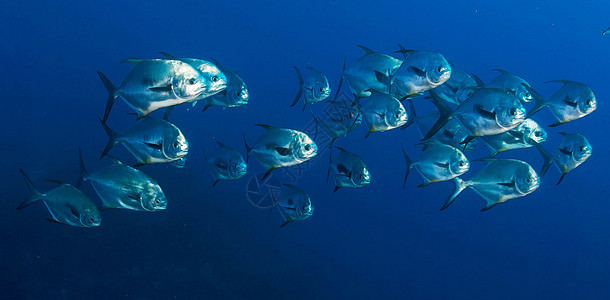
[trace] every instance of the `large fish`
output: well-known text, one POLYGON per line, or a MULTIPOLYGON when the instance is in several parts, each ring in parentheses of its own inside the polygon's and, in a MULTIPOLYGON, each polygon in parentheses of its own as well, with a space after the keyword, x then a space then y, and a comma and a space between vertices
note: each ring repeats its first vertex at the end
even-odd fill
MULTIPOLYGON (((332 171, 335 183, 335 188, 333 192, 335 192, 340 188, 348 187, 355 188, 362 187, 370 183, 371 176, 363 160, 358 156, 340 147, 334 147, 340 151, 339 155, 333 160, 331 156, 328 174, 332 171)), ((327 182, 329 177, 327 173, 327 182)))
POLYGON ((227 68, 214 59, 210 58, 220 69, 227 77, 227 87, 222 91, 210 97, 204 99, 204 107, 202 111, 206 110, 211 106, 217 106, 225 108, 238 107, 248 104, 249 100, 249 94, 248 89, 243 79, 237 73, 232 70, 227 68))
POLYGON ((309 75, 304 79, 299 69, 294 65, 298 78, 299 82, 299 90, 291 106, 291 107, 295 105, 302 96, 303 96, 305 103, 303 109, 304 111, 307 104, 319 102, 325 100, 330 94, 331 90, 326 76, 321 72, 314 69, 310 67, 306 67, 309 71, 309 75))
POLYGON ((406 184, 407 178, 412 168, 415 168, 420 174, 424 182, 418 186, 423 187, 432 183, 449 180, 461 175, 468 171, 470 166, 469 161, 463 153, 458 149, 452 146, 447 145, 434 142, 429 142, 424 145, 423 150, 419 157, 416 161, 412 161, 403 149, 403 155, 407 165, 403 183, 403 189, 406 184))
POLYGON ((329 147, 333 145, 336 139, 347 134, 359 126, 362 121, 362 114, 354 101, 342 100, 332 100, 325 111, 324 118, 320 119, 313 117, 317 127, 321 127, 331 139, 329 147))
POLYGON ((478 85, 477 79, 451 64, 451 74, 449 79, 444 83, 438 86, 433 89, 439 98, 448 103, 458 105, 465 101, 470 96, 475 92, 471 87, 477 87, 478 85))
POLYGON ((391 94, 399 99, 416 96, 423 92, 434 88, 446 82, 451 77, 451 67, 449 63, 442 54, 431 51, 404 50, 404 48, 398 51, 402 52, 405 57, 401 65, 385 82, 390 82, 391 86, 391 94))
POLYGON ((294 221, 302 221, 307 219, 313 214, 314 208, 308 195, 304 190, 293 185, 288 184, 284 184, 284 187, 278 199, 276 199, 272 192, 273 207, 277 207, 284 221, 280 228, 294 221))
POLYGON ((346 79, 353 94, 359 97, 368 97, 370 94, 369 90, 374 90, 387 93, 389 92, 389 86, 387 82, 384 82, 384 78, 388 78, 392 74, 400 67, 402 61, 398 59, 388 55, 376 52, 364 46, 357 45, 366 53, 351 65, 347 69, 344 61, 343 72, 335 97, 336 98, 341 89, 343 79, 346 79))
POLYGON ((166 209, 167 203, 167 198, 158 183, 141 171, 127 165, 114 158, 109 156, 113 160, 113 164, 97 171, 90 173, 86 170, 80 149, 79 150, 79 159, 81 170, 81 178, 79 182, 89 181, 91 185, 103 203, 102 208, 120 208, 141 211, 154 212, 166 209))
POLYGON ((214 154, 208 157, 206 154, 206 163, 214 179, 213 187, 221 180, 232 180, 239 179, 247 173, 247 166, 241 154, 235 149, 225 145, 223 143, 217 142, 219 146, 218 150, 214 154))
POLYGON ((536 106, 530 111, 527 117, 529 118, 545 106, 549 107, 554 116, 559 121, 548 126, 553 127, 584 117, 596 110, 597 104, 596 98, 591 89, 586 85, 578 82, 566 80, 555 80, 547 82, 556 82, 564 84, 561 88, 552 95, 549 99, 545 100, 542 96, 532 89, 526 86, 533 96, 536 102, 536 106))
POLYGON ((557 185, 561 183, 565 175, 586 161, 592 154, 592 148, 589 142, 583 135, 576 133, 563 133, 559 133, 564 136, 562 141, 553 155, 549 153, 539 144, 536 145, 544 159, 544 164, 542 169, 540 172, 542 178, 545 175, 551 165, 554 163, 562 174, 557 184, 557 185))
POLYGON ((547 135, 546 131, 532 119, 526 119, 525 121, 516 127, 506 132, 499 134, 480 137, 488 147, 490 151, 490 157, 494 157, 498 153, 514 149, 519 149, 532 147, 539 143, 542 143, 546 141, 547 135))
POLYGON ((317 145, 311 138, 304 133, 296 130, 283 128, 277 128, 272 126, 260 124, 255 124, 265 129, 265 131, 258 139, 251 148, 245 143, 248 155, 247 157, 254 156, 261 164, 267 170, 263 178, 266 178, 272 170, 281 167, 286 167, 296 165, 309 160, 317 154, 317 145))
POLYGON ((527 88, 531 88, 528 82, 518 76, 512 74, 506 71, 499 69, 492 69, 498 72, 501 74, 500 75, 485 85, 485 87, 505 89, 510 91, 514 93, 523 103, 528 103, 533 101, 533 96, 527 88))
POLYGON ((77 188, 67 183, 57 182, 61 185, 43 194, 38 191, 24 171, 20 170, 32 194, 29 198, 18 206, 17 209, 21 209, 26 207, 39 200, 43 202, 51 215, 51 218, 46 220, 53 222, 80 227, 92 227, 101 225, 101 216, 93 201, 77 188))
POLYGON ((489 163, 469 180, 465 181, 457 177, 453 179, 455 186, 454 190, 441 209, 442 210, 448 207, 465 188, 469 187, 486 200, 486 206, 480 211, 485 211, 490 209, 496 205, 511 199, 525 196, 536 190, 540 184, 540 179, 532 167, 525 162, 513 159, 483 159, 489 163))
POLYGON ((109 137, 109 141, 102 153, 102 158, 117 143, 124 145, 127 150, 132 153, 137 160, 139 165, 170 162, 183 163, 182 159, 188 154, 189 145, 186 139, 178 127, 165 120, 149 117, 145 117, 140 120, 131 128, 120 134, 115 132, 102 122, 102 124, 109 137))
POLYGON ((368 137, 373 132, 382 132, 403 126, 408 122, 408 116, 406 110, 400 101, 390 95, 375 91, 372 91, 372 94, 367 98, 361 108, 363 118, 366 122, 368 127, 368 131, 365 137, 368 137))
POLYGON ((134 61, 135 66, 122 82, 119 87, 115 87, 105 75, 98 70, 98 74, 109 93, 106 107, 102 121, 105 123, 116 98, 120 97, 132 108, 136 111, 138 117, 142 117, 159 108, 168 107, 191 101, 204 93, 207 87, 205 78, 201 73, 188 63, 179 60, 163 59, 143 59, 134 61))
POLYGON ((491 88, 481 88, 460 105, 453 111, 443 102, 431 93, 434 105, 438 108, 441 114, 439 119, 428 133, 424 136, 423 140, 427 140, 435 134, 452 118, 457 118, 471 135, 461 143, 466 144, 475 137, 498 134, 505 132, 521 124, 525 119, 526 111, 522 103, 514 93, 503 89, 491 88))

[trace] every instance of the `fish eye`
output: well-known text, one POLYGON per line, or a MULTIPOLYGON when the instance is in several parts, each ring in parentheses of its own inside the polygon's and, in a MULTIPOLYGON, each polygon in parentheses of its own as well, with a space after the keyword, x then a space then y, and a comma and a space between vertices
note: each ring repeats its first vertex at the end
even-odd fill
POLYGON ((156 205, 160 204, 160 200, 158 199, 156 199, 155 202, 155 204, 158 204, 156 205))
POLYGON ((459 166, 462 167, 466 164, 462 161, 459 161, 459 166))
POLYGON ((528 92, 526 92, 525 95, 525 97, 529 97, 528 98, 532 95, 528 92))
POLYGON ((583 145, 580 149, 582 152, 583 150, 583 152, 588 150, 588 147, 584 146, 583 145))
POLYGON ((189 78, 191 79, 188 79, 187 83, 190 85, 194 85, 195 83, 195 79, 193 78, 189 78))
POLYGON ((174 142, 173 144, 173 148, 178 148, 179 147, 179 143, 178 142, 174 142))
POLYGON ((593 100, 590 99, 586 101, 586 105, 588 106, 592 106, 593 104, 593 100))
POLYGON ((442 72, 444 68, 442 66, 438 66, 437 69, 438 72, 442 72))
POLYGON ((531 178, 527 178, 526 181, 527 183, 531 183, 532 181, 532 179, 531 178))
POLYGON ((540 137, 542 135, 540 131, 535 131, 534 134, 536 137, 540 137))
POLYGON ((217 76, 212 76, 211 78, 212 82, 216 82, 219 81, 219 77, 217 76))
POLYGON ((517 114, 517 110, 516 108, 512 108, 509 110, 509 114, 512 116, 515 116, 517 114))
POLYGON ((311 148, 312 147, 308 144, 304 146, 304 149, 307 151, 309 151, 311 148))
POLYGON ((322 92, 324 92, 325 88, 324 87, 320 87, 319 91, 322 92))

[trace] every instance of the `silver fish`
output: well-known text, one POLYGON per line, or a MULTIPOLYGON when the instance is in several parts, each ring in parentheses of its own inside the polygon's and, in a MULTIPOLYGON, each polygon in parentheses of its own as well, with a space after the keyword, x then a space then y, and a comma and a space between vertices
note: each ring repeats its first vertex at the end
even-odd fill
POLYGON ((490 151, 490 157, 494 157, 498 153, 514 149, 519 149, 532 147, 539 143, 542 143, 546 141, 547 135, 546 131, 532 119, 526 119, 525 121, 516 127, 506 132, 499 134, 480 137, 488 147, 490 151))
POLYGON ((431 93, 434 104, 442 114, 431 130, 424 136, 423 140, 427 140, 431 137, 452 118, 457 118, 471 135, 461 143, 465 144, 471 141, 474 137, 497 134, 508 131, 522 123, 525 119, 526 111, 521 101, 517 98, 515 94, 507 90, 492 88, 481 88, 465 101, 461 104, 453 111, 443 102, 431 93))
POLYGON ((390 95, 375 91, 372 91, 370 97, 366 98, 364 105, 362 105, 361 109, 363 117, 369 129, 365 137, 369 136, 371 132, 382 132, 403 126, 407 123, 408 119, 407 113, 402 103, 392 96, 390 95))
POLYGON ((397 98, 402 99, 406 97, 410 97, 434 88, 446 82, 451 77, 451 66, 441 53, 427 51, 405 50, 400 50, 405 57, 400 67, 392 74, 388 80, 391 84, 391 94, 397 98))
POLYGON ((137 112, 138 117, 142 117, 157 109, 176 105, 190 101, 202 95, 206 90, 206 81, 202 74, 189 64, 179 60, 159 59, 144 59, 140 60, 134 60, 135 66, 122 82, 117 89, 104 74, 98 71, 100 77, 109 94, 103 120, 105 124, 116 97, 120 97, 132 108, 137 112))
POLYGON ((220 69, 227 77, 227 87, 222 91, 210 97, 204 99, 204 107, 202 111, 206 110, 211 106, 217 106, 225 108, 238 107, 247 105, 249 101, 249 94, 248 89, 243 79, 235 72, 219 64, 219 62, 212 58, 210 58, 220 69))
POLYGON ((220 142, 217 142, 219 146, 218 150, 212 155, 208 157, 206 156, 206 162, 214 179, 213 187, 221 180, 232 180, 239 179, 247 173, 247 165, 242 156, 238 151, 220 142))
POLYGON ((132 127, 124 132, 119 134, 110 129, 106 124, 102 123, 105 130, 109 137, 109 141, 102 153, 101 158, 108 153, 108 152, 115 144, 120 143, 137 159, 139 165, 172 162, 183 159, 188 153, 189 145, 186 139, 178 127, 165 120, 148 117, 145 117, 140 120, 132 127))
POLYGON ((549 153, 539 144, 536 145, 544 159, 544 164, 542 169, 540 172, 542 178, 545 175, 551 165, 554 163, 558 169, 562 174, 557 184, 557 185, 561 183, 565 175, 586 161, 592 154, 592 148, 589 142, 583 135, 576 133, 566 133, 562 132, 558 134, 565 136, 553 155, 549 153))
POLYGON ((308 195, 304 190, 293 185, 288 184, 284 184, 285 187, 277 200, 272 192, 273 207, 277 207, 284 221, 280 228, 294 221, 302 221, 307 219, 313 214, 314 208, 308 195))
POLYGON ((532 167, 525 162, 513 159, 483 159, 489 163, 469 180, 465 181, 457 177, 453 179, 455 186, 454 190, 441 209, 442 210, 448 207, 465 188, 469 187, 486 200, 486 206, 480 211, 485 211, 490 209, 496 205, 511 199, 525 196, 536 190, 540 184, 540 179, 532 167))
POLYGON ((330 172, 332 171, 335 183, 335 188, 333 192, 335 192, 340 188, 348 187, 355 188, 362 187, 369 184, 371 179, 371 176, 363 160, 358 156, 340 147, 334 147, 340 151, 339 155, 333 160, 331 156, 329 170, 327 176, 327 183, 330 172))
POLYGON ((407 166, 403 183, 403 189, 406 184, 407 178, 412 168, 415 168, 421 175, 423 182, 419 187, 427 186, 432 183, 449 180, 461 175, 468 171, 470 166, 469 161, 463 153, 457 148, 447 145, 434 142, 429 142, 424 145, 423 150, 419 157, 416 161, 412 161, 408 156, 403 147, 403 153, 407 166))
POLYGON ((346 79, 353 94, 359 97, 367 97, 371 94, 367 91, 374 90, 389 93, 389 85, 383 81, 397 70, 403 61, 388 55, 376 52, 364 46, 357 45, 366 53, 347 68, 344 61, 343 72, 335 97, 336 99, 342 85, 343 79, 346 79))
POLYGON ((281 167, 286 167, 296 165, 309 160, 317 154, 317 145, 311 138, 304 133, 293 129, 277 128, 272 126, 261 124, 256 124, 256 126, 264 127, 265 131, 258 139, 254 145, 250 147, 245 143, 248 155, 256 158, 266 170, 266 172, 263 178, 266 178, 272 170, 281 167))
POLYGON ((102 208, 120 208, 141 211, 155 212, 166 209, 167 205, 167 198, 158 183, 141 171, 127 165, 114 158, 109 156, 113 160, 113 164, 109 166, 92 173, 89 173, 86 169, 83 161, 82 154, 79 148, 79 160, 81 168, 81 178, 79 182, 89 181, 95 191, 101 200, 103 204, 102 208))
POLYGON ((477 87, 478 85, 477 81, 470 75, 451 64, 451 74, 449 79, 444 83, 434 88, 433 91, 437 94, 439 98, 451 104, 458 105, 465 101, 470 96, 474 93, 474 89, 469 89, 469 87, 477 87))
POLYGON ((24 171, 19 169, 32 193, 29 198, 18 206, 17 209, 22 209, 40 200, 44 203, 52 217, 46 220, 53 222, 80 227, 92 227, 101 225, 101 216, 93 201, 77 188, 67 183, 57 182, 61 185, 43 194, 38 191, 24 171))
POLYGON ((486 87, 504 89, 508 90, 512 92, 524 103, 528 103, 533 101, 533 96, 527 88, 531 88, 528 82, 518 76, 512 74, 506 71, 499 69, 492 69, 495 71, 500 72, 500 75, 484 86, 486 87))
POLYGON ((291 106, 292 107, 297 103, 299 99, 303 96, 305 101, 303 108, 305 110, 306 105, 310 103, 314 103, 322 101, 326 99, 330 94, 331 90, 326 76, 321 72, 314 69, 310 67, 306 67, 309 71, 309 75, 304 79, 299 69, 295 66, 293 66, 297 74, 299 82, 299 90, 291 106))
POLYGON ((555 80, 547 82, 556 82, 564 85, 547 100, 546 100, 539 94, 532 89, 528 87, 536 102, 536 106, 530 111, 527 117, 529 118, 545 106, 549 107, 554 116, 559 121, 548 126, 553 127, 584 117, 596 110, 597 104, 596 98, 591 89, 586 85, 578 82, 566 80, 555 80))

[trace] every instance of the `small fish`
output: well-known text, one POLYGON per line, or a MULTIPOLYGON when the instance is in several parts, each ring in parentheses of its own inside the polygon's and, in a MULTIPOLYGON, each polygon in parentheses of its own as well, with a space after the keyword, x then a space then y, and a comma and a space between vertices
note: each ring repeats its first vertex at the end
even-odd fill
POLYGON ((120 97, 137 113, 140 118, 159 108, 168 107, 187 102, 201 96, 206 90, 206 80, 199 71, 189 64, 179 60, 161 59, 133 59, 128 61, 132 61, 136 64, 117 89, 104 74, 98 71, 98 74, 109 94, 103 119, 104 124, 106 121, 116 98, 120 97))
POLYGON ((113 160, 113 164, 109 166, 92 173, 90 173, 86 170, 80 149, 79 150, 79 159, 81 171, 81 176, 79 183, 86 181, 90 182, 93 188, 103 203, 102 209, 115 208, 120 208, 141 211, 155 212, 166 209, 167 205, 167 198, 158 183, 141 171, 129 166, 110 156, 107 156, 113 160))
POLYGON ((326 77, 323 73, 312 68, 308 67, 306 68, 310 71, 308 76, 304 79, 299 69, 295 66, 293 66, 297 74, 299 82, 299 90, 291 106, 292 107, 297 103, 299 99, 303 96, 305 100, 305 105, 304 103, 303 109, 304 111, 307 104, 319 102, 324 100, 329 97, 331 90, 328 81, 326 77))
POLYGON ((343 79, 346 79, 353 95, 360 97, 368 97, 370 94, 369 90, 374 90, 387 93, 389 92, 389 85, 385 82, 383 78, 387 78, 397 70, 403 62, 395 57, 376 52, 364 46, 357 45, 366 53, 351 65, 347 69, 344 60, 343 73, 339 83, 335 97, 336 98, 341 89, 343 79))
POLYGON ((608 29, 602 31, 601 33, 602 39, 606 34, 610 33, 610 27, 606 28, 608 29))
POLYGON ((277 128, 272 126, 261 124, 255 124, 265 129, 265 131, 258 139, 254 145, 250 147, 245 143, 248 155, 248 157, 253 156, 267 169, 263 179, 267 177, 271 171, 277 168, 297 165, 310 159, 317 154, 317 145, 309 136, 302 132, 293 129, 277 128))
POLYGON ((20 204, 16 209, 22 209, 40 200, 45 204, 52 218, 46 219, 51 222, 81 227, 92 227, 101 225, 101 216, 97 208, 91 199, 78 189, 70 184, 56 181, 60 186, 49 191, 43 194, 38 191, 24 171, 19 169, 32 193, 29 199, 20 204))
POLYGON ((324 118, 320 119, 314 116, 312 117, 316 123, 317 128, 321 127, 331 139, 329 147, 333 145, 335 140, 341 136, 345 136, 359 126, 362 121, 362 114, 354 101, 342 100, 332 100, 325 111, 324 118))
POLYGON ((562 132, 558 134, 565 136, 553 155, 549 154, 539 143, 536 146, 545 160, 542 170, 540 171, 541 177, 544 177, 550 166, 554 163, 562 174, 557 184, 557 185, 561 183, 565 175, 586 161, 592 154, 592 148, 589 142, 583 135, 576 133, 564 133, 562 132))
POLYGON ((284 221, 280 228, 294 221, 302 221, 308 219, 313 214, 314 208, 308 195, 304 190, 293 185, 288 184, 284 184, 285 187, 277 200, 272 192, 273 207, 277 207, 284 221))
POLYGON ((527 89, 530 88, 531 90, 529 83, 520 77, 512 74, 506 71, 499 69, 492 69, 500 73, 500 75, 487 84, 484 87, 504 89, 511 91, 523 102, 526 103, 532 102, 534 99, 532 93, 527 89))
POLYGON ((522 103, 514 93, 506 90, 494 88, 482 88, 477 90, 474 94, 461 104, 453 111, 443 102, 435 96, 434 92, 430 93, 432 97, 433 103, 438 109, 441 114, 439 119, 428 133, 424 136, 423 140, 427 140, 435 134, 452 118, 457 118, 464 127, 471 135, 461 143, 466 144, 476 137, 502 133, 512 129, 522 123, 525 119, 526 111, 522 103))
POLYGON ((382 93, 376 91, 372 91, 370 97, 366 98, 365 104, 361 108, 363 117, 366 122, 369 129, 365 137, 369 136, 371 132, 382 132, 403 126, 408 122, 408 116, 406 110, 400 101, 390 95, 382 93))
POLYGON ((411 161, 403 147, 403 153, 407 166, 404 178, 403 189, 406 184, 407 178, 412 168, 415 168, 421 175, 423 182, 419 187, 427 186, 432 183, 449 180, 461 175, 468 171, 470 165, 469 161, 463 153, 457 148, 447 145, 434 142, 429 142, 424 144, 423 150, 417 161, 411 161))
POLYGON ((442 54, 431 51, 427 51, 405 50, 401 45, 401 50, 396 52, 402 52, 405 57, 403 62, 400 67, 384 82, 390 82, 391 86, 391 94, 397 98, 402 99, 406 97, 413 97, 423 92, 434 88, 446 82, 451 77, 451 67, 449 63, 442 54))
POLYGON ((446 209, 457 197, 465 188, 469 187, 486 200, 486 206, 480 211, 485 211, 490 209, 496 205, 511 199, 525 196, 536 190, 540 184, 540 180, 538 176, 531 166, 525 162, 513 159, 482 159, 489 163, 469 180, 465 181, 457 177, 453 179, 455 186, 454 190, 441 209, 442 210, 446 209))
POLYGON ((206 162, 214 179, 213 187, 216 185, 219 180, 232 180, 239 179, 247 173, 247 166, 241 154, 235 149, 225 145, 218 141, 219 148, 214 154, 208 158, 206 154, 206 162))
POLYGON ((531 88, 527 87, 534 97, 536 105, 529 113, 527 117, 528 119, 545 106, 548 106, 558 122, 548 125, 554 127, 583 117, 591 113, 596 110, 597 104, 596 98, 591 89, 586 85, 578 82, 566 80, 556 80, 547 82, 556 82, 564 85, 547 100, 531 88))
POLYGON ((363 160, 358 156, 340 147, 334 147, 340 151, 339 155, 333 160, 331 156, 327 178, 327 182, 330 172, 332 171, 335 183, 335 188, 333 192, 335 192, 340 188, 346 188, 344 187, 358 188, 370 184, 371 176, 363 160))
POLYGON ((478 85, 477 81, 470 75, 451 64, 451 74, 449 79, 444 83, 434 88, 435 93, 437 94, 439 98, 446 102, 454 105, 458 105, 465 101, 468 97, 474 93, 474 90, 469 87, 477 87, 478 85))
POLYGON ((235 72, 219 64, 219 62, 212 58, 210 58, 220 69, 227 77, 227 87, 222 91, 210 97, 204 99, 204 107, 202 111, 206 110, 211 106, 217 106, 225 108, 240 107, 248 104, 249 100, 249 94, 248 89, 243 79, 235 72))
POLYGON ((137 122, 134 126, 122 133, 116 133, 105 124, 101 123, 110 139, 102 153, 101 157, 107 154, 114 145, 118 143, 122 144, 137 160, 139 165, 161 163, 172 162, 183 159, 188 153, 189 145, 186 139, 178 127, 165 120, 148 117, 144 117, 137 122))
POLYGON ((519 149, 532 147, 539 143, 542 143, 546 141, 547 135, 546 131, 532 119, 526 119, 525 121, 516 127, 506 132, 496 135, 482 136, 481 138, 487 145, 491 152, 489 157, 493 157, 498 154, 498 153, 514 149, 519 149))

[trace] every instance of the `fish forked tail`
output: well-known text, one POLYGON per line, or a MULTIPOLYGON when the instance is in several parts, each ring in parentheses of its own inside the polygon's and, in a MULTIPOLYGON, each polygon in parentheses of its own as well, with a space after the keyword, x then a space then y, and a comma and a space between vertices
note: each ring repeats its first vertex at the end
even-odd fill
POLYGON ((537 148, 544 160, 544 162, 540 172, 539 173, 539 177, 542 179, 545 175, 550 167, 552 165, 553 161, 551 154, 539 143, 535 143, 536 148, 537 148))
POLYGON ((470 182, 469 181, 465 181, 459 178, 460 177, 456 177, 452 180, 455 186, 453 191, 452 193, 446 201, 441 209, 440 208, 441 211, 445 209, 450 205, 453 203, 453 202, 463 190, 469 186, 470 186, 470 182))
POLYGON ((447 104, 443 102, 433 90, 429 90, 429 92, 432 97, 432 102, 436 107, 439 110, 440 114, 439 118, 426 135, 421 140, 424 141, 430 138, 436 134, 452 117, 451 110, 447 104))
POLYGON ((85 181, 86 181, 88 175, 88 171, 86 170, 82 154, 82 151, 80 147, 78 148, 79 158, 79 163, 80 169, 79 178, 76 184, 76 187, 79 188, 81 184, 85 181))
POLYGON ((534 99, 536 104, 535 105, 532 109, 528 111, 526 118, 531 118, 531 117, 545 106, 547 105, 546 100, 538 93, 532 88, 528 85, 524 83, 521 84, 528 90, 528 91, 532 96, 534 99))
POLYGON ((412 167, 413 162, 410 160, 403 147, 402 150, 403 154, 406 164, 406 169, 404 178, 403 183, 403 191, 404 191, 406 184, 407 179, 409 174, 412 167))
POLYGON ((401 125, 401 130, 405 130, 406 129, 416 122, 417 118, 417 116, 415 106, 412 100, 410 99, 406 100, 409 102, 409 109, 410 115, 406 123, 402 126, 401 125))
POLYGON ((297 74, 299 83, 299 89, 297 94, 295 97, 295 98, 290 106, 291 107, 295 106, 299 99, 301 98, 303 90, 303 85, 304 83, 302 75, 299 69, 295 66, 293 66, 297 74))
POLYGON ((108 142, 101 154, 100 159, 107 155, 107 154, 117 142, 118 134, 108 127, 103 121, 104 120, 100 120, 101 123, 105 131, 108 136, 108 142))
POLYGON ((20 204, 16 209, 19 210, 24 208, 39 200, 43 200, 46 195, 39 192, 30 179, 22 169, 19 169, 27 184, 32 194, 31 194, 29 198, 20 204))
POLYGON ((115 100, 115 96, 116 88, 112 83, 102 72, 98 71, 97 73, 108 92, 108 97, 103 117, 102 120, 103 125, 107 120, 115 100))
POLYGON ((246 150, 246 166, 248 166, 249 159, 251 150, 252 148, 248 146, 245 135, 244 133, 243 137, 244 143, 246 150))
POLYGON ((340 92, 342 85, 344 77, 343 75, 346 69, 346 57, 344 57, 344 59, 342 71, 338 86, 334 97, 333 99, 336 100, 340 92))

